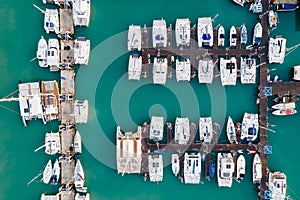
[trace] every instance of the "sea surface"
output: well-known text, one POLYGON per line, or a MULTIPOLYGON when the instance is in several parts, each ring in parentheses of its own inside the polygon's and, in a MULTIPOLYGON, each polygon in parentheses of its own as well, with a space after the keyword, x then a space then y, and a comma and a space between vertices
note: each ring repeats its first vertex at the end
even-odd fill
MULTIPOLYGON (((83 138, 83 153, 79 157, 85 170, 86 184, 93 200, 174 199, 257 199, 256 187, 252 184, 251 167, 252 156, 244 153, 247 159, 246 178, 241 183, 233 182, 232 188, 218 188, 215 176, 211 181, 205 180, 202 169, 202 185, 184 185, 171 172, 169 152, 164 153, 164 181, 158 184, 146 181, 139 175, 118 175, 116 170, 115 155, 115 136, 116 126, 120 124, 122 131, 137 131, 137 126, 150 119, 151 115, 160 115, 165 117, 165 121, 174 122, 176 117, 189 117, 191 121, 197 124, 199 116, 212 116, 221 126, 219 142, 225 143, 224 123, 229 115, 236 121, 241 121, 244 112, 259 112, 256 103, 257 85, 241 85, 239 80, 236 87, 222 87, 219 78, 215 79, 212 85, 199 85, 196 78, 187 83, 183 82, 176 83, 175 76, 164 86, 153 85, 151 77, 138 81, 128 81, 126 72, 129 54, 126 44, 128 25, 135 24, 151 27, 152 20, 163 18, 174 27, 176 18, 190 18, 192 24, 196 24, 198 17, 218 15, 213 25, 223 24, 228 39, 230 27, 245 24, 250 35, 255 24, 258 20, 258 15, 248 12, 249 5, 243 8, 236 5, 229 0, 198 1, 190 0, 186 2, 177 0, 169 1, 154 0, 150 1, 130 0, 93 0, 90 28, 76 28, 76 36, 85 36, 91 40, 91 54, 89 66, 76 67, 76 99, 89 99, 89 124, 77 126, 83 138)), ((49 159, 56 158, 45 154, 43 150, 37 152, 33 151, 43 144, 45 132, 58 130, 59 121, 43 125, 42 120, 30 121, 25 128, 22 123, 17 102, 0 103, 0 172, 2 183, 0 189, 0 199, 6 200, 11 199, 39 199, 42 193, 55 194, 60 186, 43 185, 40 177, 28 185, 29 181, 39 174, 49 159)), ((38 39, 42 36, 48 38, 57 37, 53 34, 47 35, 43 29, 43 14, 32 6, 33 2, 43 9, 56 6, 42 4, 41 0, 29 0, 25 1, 13 0, 8 1, 0 0, 0 98, 17 90, 18 81, 59 80, 59 74, 39 67, 36 60, 30 61, 35 57, 38 39)), ((269 156, 269 169, 273 171, 277 170, 286 173, 288 186, 287 193, 291 199, 300 199, 299 180, 300 180, 299 169, 300 158, 299 153, 299 114, 287 117, 275 117, 270 114, 268 119, 274 132, 269 132, 269 141, 273 148, 273 154, 269 156)), ((299 13, 291 12, 287 13, 279 13, 280 22, 278 28, 271 32, 271 36, 280 35, 287 38, 287 47, 291 47, 300 43, 299 13)), ((271 79, 277 74, 283 81, 290 81, 292 77, 292 66, 300 64, 300 47, 286 57, 284 64, 269 64, 271 79)))

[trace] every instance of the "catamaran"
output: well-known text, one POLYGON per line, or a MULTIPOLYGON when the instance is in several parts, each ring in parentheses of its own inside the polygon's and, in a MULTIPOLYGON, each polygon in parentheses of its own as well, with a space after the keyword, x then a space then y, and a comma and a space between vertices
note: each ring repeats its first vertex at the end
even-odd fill
POLYGON ((258 183, 258 185, 261 181, 262 175, 262 171, 261 160, 259 156, 259 154, 255 154, 254 158, 253 159, 252 169, 253 173, 252 176, 253 174, 253 182, 254 184, 258 183))
POLYGON ((245 175, 246 163, 245 157, 243 155, 239 155, 237 159, 237 181, 239 181, 243 179, 244 179, 245 175))
POLYGON ((152 116, 151 119, 150 128, 150 132, 149 139, 151 139, 155 142, 159 141, 163 139, 163 132, 164 128, 163 117, 152 116))
POLYGON ((256 139, 258 135, 258 125, 259 127, 258 118, 258 114, 256 114, 244 113, 243 122, 242 120, 241 135, 241 140, 245 139, 248 141, 252 141, 256 140, 256 139))
POLYGON ((60 50, 59 41, 57 39, 53 39, 53 38, 48 40, 48 44, 47 59, 47 65, 50 67, 50 71, 57 71, 59 70, 60 58, 60 50))
POLYGON ((74 46, 74 64, 87 65, 88 65, 90 52, 90 40, 89 40, 84 37, 79 37, 75 39, 74 46))
POLYGON ((236 28, 233 26, 231 26, 230 31, 230 41, 229 39, 230 43, 230 47, 236 47, 237 43, 237 35, 236 28))
POLYGON ((154 48, 161 47, 167 47, 167 34, 166 21, 163 19, 159 20, 153 20, 152 34, 153 46, 154 48))
POLYGON ((54 33, 59 34, 59 17, 58 10, 56 9, 47 9, 45 10, 44 23, 44 28, 47 34, 50 32, 56 32, 54 33))
POLYGON ((231 187, 232 185, 232 180, 234 169, 234 164, 233 159, 231 153, 218 153, 217 156, 217 164, 218 162, 217 174, 218 186, 221 187, 231 187))
POLYGON ((213 60, 210 58, 199 59, 198 72, 198 77, 199 83, 212 83, 213 79, 213 75, 214 65, 213 60))
POLYGON ((77 192, 78 190, 79 192, 84 190, 84 184, 85 180, 83 168, 79 159, 77 159, 74 172, 74 184, 77 192))
POLYGON ((272 10, 270 10, 268 14, 268 19, 270 27, 276 27, 279 20, 278 21, 278 16, 277 12, 276 12, 272 10))
POLYGON ((184 180, 185 184, 198 184, 200 183, 201 173, 201 154, 199 153, 189 153, 191 154, 185 153, 184 156, 184 180))
POLYGON ((60 168, 58 159, 57 158, 53 166, 53 170, 51 171, 53 171, 52 175, 50 179, 50 184, 55 185, 57 185, 60 177, 60 168))
POLYGON ((198 35, 197 33, 198 39, 198 46, 200 47, 204 46, 208 46, 212 47, 213 45, 213 32, 212 21, 211 17, 201 17, 203 18, 198 18, 198 35))
POLYGON ((218 29, 218 46, 221 47, 219 46, 224 46, 225 44, 225 30, 223 26, 221 24, 218 29))
POLYGON ((236 58, 234 57, 232 57, 229 59, 220 58, 220 65, 221 77, 221 81, 223 86, 230 85, 236 85, 237 71, 236 58))
POLYGON ((129 59, 128 68, 128 80, 140 80, 142 68, 142 57, 135 54, 134 55, 130 55, 129 59))
POLYGON ((51 155, 58 154, 56 153, 61 153, 61 144, 60 139, 59 132, 54 133, 50 132, 51 133, 46 133, 45 138, 45 153, 51 155))
POLYGON ((255 84, 256 80, 256 62, 255 58, 251 58, 241 57, 241 67, 240 65, 241 83, 244 84, 255 84))
POLYGON ((230 143, 237 143, 236 131, 235 126, 231 117, 228 117, 226 132, 227 130, 227 137, 230 143))
POLYGON ((247 29, 245 25, 243 25, 245 24, 241 25, 240 29, 241 35, 241 44, 246 44, 247 42, 247 37, 248 39, 247 33, 247 29))
POLYGON ((190 132, 189 119, 187 118, 178 118, 177 116, 175 124, 175 142, 179 144, 188 144, 188 142, 190 138, 190 132))
POLYGON ((284 61, 286 49, 286 39, 279 36, 278 36, 274 38, 270 38, 269 43, 269 63, 278 63, 282 64, 284 61))
POLYGON ((283 200, 286 198, 287 180, 286 180, 287 178, 285 174, 280 172, 273 172, 275 173, 269 172, 269 188, 272 192, 272 199, 277 200, 283 200))
POLYGON ((183 18, 185 19, 178 19, 176 20, 175 31, 175 36, 177 48, 179 46, 189 46, 190 44, 190 20, 187 18, 183 18))
POLYGON ((168 69, 167 62, 167 58, 159 58, 155 57, 154 59, 153 68, 153 83, 156 84, 162 84, 162 85, 166 84, 167 74, 167 67, 168 69))
POLYGON ((163 159, 161 154, 151 154, 153 155, 148 155, 148 161, 149 173, 150 181, 153 182, 161 182, 163 179, 163 159))
POLYGON ((200 117, 199 122, 199 134, 200 140, 201 142, 209 144, 212 143, 213 136, 212 125, 212 118, 210 117, 200 117))
POLYGON ((127 41, 128 51, 134 50, 137 49, 139 51, 141 51, 141 27, 137 25, 130 25, 129 28, 128 33, 128 37, 127 41))
POLYGON ((47 54, 48 46, 47 42, 44 38, 42 35, 38 43, 38 48, 36 54, 36 58, 37 56, 38 62, 40 67, 47 67, 47 54))
POLYGON ((179 156, 176 152, 175 154, 172 154, 171 157, 172 171, 175 176, 177 176, 179 172, 180 169, 179 156))
POLYGON ((74 25, 77 26, 84 26, 88 27, 89 26, 90 16, 90 0, 72 0, 73 6, 73 17, 74 25))
POLYGON ((82 152, 81 136, 78 130, 77 130, 74 136, 74 153, 77 154, 81 154, 82 152))
POLYGON ((189 59, 188 59, 184 61, 179 61, 179 59, 176 59, 176 80, 179 81, 190 81, 191 73, 191 64, 189 59))
POLYGON ((74 111, 75 119, 75 123, 87 123, 88 119, 88 100, 75 100, 74 105, 74 111))
POLYGON ((53 173, 52 165, 52 161, 50 160, 49 160, 45 168, 44 167, 43 176, 43 181, 46 185, 47 184, 50 182, 51 177, 53 173))
POLYGON ((255 26, 254 28, 253 39, 252 44, 255 45, 260 45, 262 41, 262 27, 261 23, 258 22, 255 26))

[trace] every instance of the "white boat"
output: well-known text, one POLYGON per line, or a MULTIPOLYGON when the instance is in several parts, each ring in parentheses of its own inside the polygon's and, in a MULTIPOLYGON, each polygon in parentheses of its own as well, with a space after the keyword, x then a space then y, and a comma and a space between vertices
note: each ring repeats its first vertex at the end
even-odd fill
POLYGON ((240 76, 242 85, 243 84, 255 84, 256 82, 256 62, 255 58, 251 58, 241 57, 241 61, 240 72, 241 76, 240 76))
POLYGON ((253 159, 252 167, 253 175, 252 173, 253 177, 253 182, 254 184, 258 183, 258 185, 261 181, 262 175, 262 171, 261 160, 259 156, 259 154, 255 154, 254 158, 253 159))
POLYGON ((77 159, 74 172, 74 184, 77 192, 78 191, 82 191, 84 187, 85 178, 83 168, 79 159, 77 159))
POLYGON ((185 153, 184 156, 184 180, 185 184, 198 184, 200 183, 201 175, 201 154, 199 153, 189 153, 191 154, 185 153))
POLYGON ((300 81, 300 65, 296 66, 294 66, 294 75, 293 79, 297 81, 300 81))
POLYGON ((269 172, 269 188, 272 192, 272 199, 277 200, 282 200, 286 199, 287 179, 286 181, 287 178, 285 174, 280 172, 273 172, 275 173, 269 172))
POLYGON ((179 144, 188 144, 188 142, 190 138, 190 132, 189 119, 187 118, 178 118, 177 116, 175 124, 175 142, 179 144))
POLYGON ((278 110, 292 109, 296 108, 296 106, 295 102, 291 102, 287 103, 279 103, 272 106, 272 109, 280 109, 278 110))
POLYGON ((75 123, 81 124, 82 123, 87 123, 88 119, 88 111, 89 109, 88 104, 88 100, 75 100, 74 105, 74 111, 75 119, 75 123))
POLYGON ((212 83, 214 76, 213 78, 214 65, 213 60, 210 58, 204 58, 206 59, 201 59, 199 60, 198 71, 198 77, 199 83, 212 83))
POLYGON ((45 10, 44 23, 44 28, 47 34, 50 32, 56 32, 54 33, 59 34, 59 17, 58 10, 56 9, 47 9, 45 10))
POLYGON ((72 0, 73 6, 73 16, 74 26, 84 26, 88 27, 89 26, 90 16, 90 0, 72 0))
POLYGON ((262 1, 260 0, 255 0, 255 2, 251 3, 249 10, 250 11, 252 11, 254 13, 262 13, 262 1))
POLYGON ((241 140, 247 139, 245 140, 250 141, 255 141, 258 135, 258 129, 259 125, 258 120, 258 114, 256 114, 244 113, 241 129, 241 140))
POLYGON ((199 122, 199 134, 200 140, 201 142, 209 144, 212 143, 213 135, 212 122, 212 118, 210 117, 200 117, 199 122))
POLYGON ((271 27, 277 27, 277 23, 279 22, 278 17, 278 16, 277 12, 276 12, 272 10, 270 10, 268 14, 268 19, 270 28, 271 27))
POLYGON ((217 156, 217 174, 218 186, 221 187, 231 187, 232 185, 232 180, 234 169, 235 168, 234 165, 233 159, 231 153, 218 153, 217 156))
POLYGON ((167 47, 167 34, 166 21, 163 19, 159 20, 153 20, 152 35, 153 46, 154 48, 161 47, 167 47))
POLYGON ((225 30, 223 26, 221 24, 218 29, 218 46, 224 46, 225 44, 225 30))
POLYGON ((89 193, 83 194, 76 193, 75 198, 75 200, 90 200, 90 197, 89 193))
POLYGON ((46 185, 47 184, 50 182, 51 177, 53 173, 52 165, 52 161, 50 160, 49 160, 45 168, 44 167, 43 176, 43 181, 46 185))
POLYGON ((230 143, 237 143, 236 131, 235 126, 231 117, 228 117, 226 132, 227 132, 227 137, 230 143))
POLYGON ((60 200, 60 194, 51 195, 47 195, 43 193, 41 196, 40 200, 60 200))
POLYGON ((50 184, 55 185, 57 185, 60 177, 60 168, 58 159, 57 158, 53 166, 53 172, 50 180, 50 184))
POLYGON ((191 64, 189 59, 188 59, 184 61, 179 61, 177 58, 176 61, 176 80, 179 81, 190 81, 191 73, 191 64))
POLYGON ((269 63, 278 63, 282 64, 284 61, 286 49, 286 39, 279 36, 278 36, 274 38, 270 38, 269 43, 269 63))
POLYGON ((190 20, 188 18, 184 18, 182 19, 178 19, 176 20, 175 31, 175 35, 176 43, 177 47, 182 46, 189 46, 190 44, 190 20))
POLYGON ((177 176, 179 172, 180 168, 180 165, 179 156, 176 152, 176 154, 172 154, 171 157, 172 171, 175 176, 177 176))
POLYGON ((38 48, 36 54, 36 58, 37 56, 38 62, 40 67, 47 67, 47 54, 48 46, 47 42, 44 38, 42 35, 38 43, 38 48))
POLYGON ((61 144, 59 132, 54 132, 56 133, 49 132, 51 133, 46 133, 45 138, 45 153, 51 155, 58 154, 56 153, 61 153, 61 144))
POLYGON ((163 135, 164 127, 163 117, 152 116, 151 118, 150 129, 150 134, 149 139, 151 139, 155 142, 159 141, 163 139, 163 135))
POLYGON ((57 71, 59 70, 60 58, 60 50, 59 41, 57 39, 53 39, 53 38, 48 40, 47 60, 47 64, 50 68, 50 71, 57 71))
POLYGON ((285 109, 283 110, 276 110, 272 112, 273 115, 282 116, 292 115, 297 113, 297 110, 293 109, 285 109))
POLYGON ((204 46, 208 46, 212 47, 213 45, 213 32, 212 21, 211 17, 201 17, 203 18, 198 18, 198 35, 197 33, 198 39, 198 46, 200 47, 204 46))
POLYGON ((89 40, 84 37, 78 37, 75 39, 74 46, 74 64, 87 65, 88 65, 90 53, 90 40, 89 40))
POLYGON ((241 25, 240 30, 241 40, 241 44, 246 44, 247 42, 247 37, 248 39, 247 33, 247 29, 245 25, 243 25, 245 24, 241 25))
POLYGON ((130 55, 129 59, 128 68, 128 80, 140 80, 142 68, 142 57, 135 54, 134 55, 130 55))
POLYGON ((239 5, 243 7, 246 3, 246 0, 234 0, 232 1, 239 5))
POLYGON ((220 58, 220 65, 221 77, 221 81, 223 86, 230 85, 236 85, 237 71, 236 57, 232 57, 229 59, 220 58))
POLYGON ((129 27, 128 34, 128 38, 127 42, 128 50, 129 51, 137 49, 139 51, 141 51, 141 42, 142 44, 141 37, 141 27, 137 25, 130 25, 129 27))
POLYGON ((81 154, 82 152, 82 145, 81 136, 78 130, 77 130, 74 136, 74 153, 77 154, 81 154))
POLYGON ((235 27, 233 26, 231 26, 230 31, 230 41, 229 39, 230 43, 230 47, 236 47, 237 43, 237 32, 235 27))
POLYGON ((260 45, 262 41, 262 27, 261 23, 258 22, 255 26, 254 28, 253 39, 252 44, 255 45, 260 45))
POLYGON ((237 159, 237 181, 239 181, 243 179, 244 179, 245 175, 246 163, 245 157, 243 155, 239 155, 237 159))
POLYGON ((168 69, 167 62, 167 58, 159 58, 155 57, 154 59, 153 68, 153 83, 156 84, 162 84, 162 85, 166 84, 167 74, 167 67, 168 69))
POLYGON ((148 161, 149 173, 150 181, 153 182, 161 182, 163 179, 163 159, 161 154, 151 154, 153 155, 148 155, 148 161))

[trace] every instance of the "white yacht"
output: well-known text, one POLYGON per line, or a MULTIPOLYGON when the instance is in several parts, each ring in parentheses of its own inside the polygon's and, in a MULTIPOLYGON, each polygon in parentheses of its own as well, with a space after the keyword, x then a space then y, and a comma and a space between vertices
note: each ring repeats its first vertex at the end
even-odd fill
POLYGON ((237 32, 235 27, 233 26, 231 26, 230 31, 230 41, 229 39, 230 43, 230 47, 236 47, 237 43, 237 32))
POLYGON ((236 85, 237 71, 236 57, 232 57, 229 59, 220 58, 220 65, 221 77, 221 81, 223 86, 230 85, 236 85))
POLYGON ((187 118, 178 118, 177 116, 175 124, 175 138, 174 138, 176 143, 180 144, 184 144, 184 145, 188 144, 190 137, 190 132, 189 119, 187 118))
POLYGON ((191 154, 185 153, 184 156, 184 180, 185 184, 198 184, 200 183, 201 173, 201 154, 199 153, 189 153, 191 154))
POLYGON ((245 24, 241 25, 240 30, 241 40, 241 44, 246 44, 247 42, 248 37, 247 33, 247 29, 245 25, 243 25, 245 24))
POLYGON ((294 66, 294 74, 293 79, 297 81, 300 81, 300 65, 296 66, 294 66))
POLYGON ((45 153, 51 155, 58 154, 56 153, 61 153, 61 144, 59 132, 54 132, 56 133, 49 132, 51 133, 46 133, 45 138, 45 153))
POLYGON ((252 44, 255 45, 260 45, 262 41, 262 27, 261 23, 258 22, 255 26, 254 28, 253 39, 252 44))
POLYGON ((75 39, 74 46, 74 64, 87 65, 88 65, 90 52, 90 40, 89 40, 84 37, 79 37, 75 39))
POLYGON ((296 106, 295 102, 290 102, 288 103, 279 103, 272 106, 272 109, 277 109, 281 110, 290 109, 295 109, 296 107, 296 106))
POLYGON ((231 117, 228 117, 226 132, 227 132, 227 137, 230 143, 237 143, 236 131, 235 126, 231 117))
POLYGON ((255 58, 251 58, 241 57, 241 61, 240 72, 241 76, 240 76, 242 85, 243 84, 255 84, 256 82, 256 62, 255 58))
POLYGON ((203 18, 198 18, 198 35, 197 33, 198 39, 198 46, 200 47, 204 46, 208 46, 212 47, 213 45, 213 32, 212 21, 211 17, 201 17, 203 18))
POLYGON ((57 185, 60 177, 60 168, 58 159, 57 158, 53 166, 53 170, 52 170, 53 172, 50 180, 50 184, 55 185, 57 185))
POLYGON ((84 26, 88 27, 89 26, 90 16, 90 0, 72 0, 73 6, 73 17, 74 25, 77 26, 84 26))
POLYGON ((191 64, 189 59, 188 59, 185 61, 179 61, 177 58, 176 61, 176 80, 179 81, 190 81, 191 73, 191 64))
POLYGON ((84 184, 85 180, 83 168, 79 159, 77 159, 74 172, 74 184, 77 192, 78 191, 82 191, 84 187, 84 184))
POLYGON ((180 163, 179 156, 176 152, 175 154, 172 154, 171 157, 172 170, 173 174, 177 177, 178 174, 180 169, 180 163))
POLYGON ((259 156, 259 154, 255 154, 254 158, 253 159, 252 167, 253 175, 252 173, 253 177, 253 182, 254 184, 258 183, 258 185, 261 181, 262 175, 262 171, 261 160, 259 156))
POLYGON ((38 43, 38 48, 36 54, 36 58, 37 56, 38 62, 40 67, 47 67, 47 54, 48 46, 47 42, 44 38, 42 35, 38 43))
POLYGON ((60 50, 59 41, 57 39, 53 39, 53 38, 48 40, 47 60, 47 64, 50 68, 50 71, 57 71, 59 70, 60 58, 60 50))
POLYGON ((44 28, 47 34, 50 32, 56 32, 54 33, 59 34, 59 14, 57 9, 47 9, 45 10, 44 23, 44 28))
POLYGON ((241 130, 241 140, 245 139, 248 141, 252 141, 256 140, 256 139, 258 135, 258 129, 259 125, 258 120, 258 114, 256 114, 244 113, 241 130))
POLYGON ((134 55, 130 55, 129 59, 128 68, 128 80, 140 80, 142 68, 142 57, 135 54, 134 55))
POLYGON ((199 122, 199 134, 200 140, 201 142, 209 144, 212 143, 213 135, 212 122, 212 118, 210 117, 200 117, 199 122))
POLYGON ((152 34, 153 46, 154 48, 163 47, 167 47, 167 34, 166 21, 163 19, 159 20, 153 20, 152 34))
POLYGON ((141 51, 141 45, 142 41, 141 31, 141 27, 137 25, 131 25, 129 26, 128 37, 127 41, 128 51, 129 51, 137 49, 139 51, 141 51))
POLYGON ((246 0, 234 0, 232 1, 239 5, 243 7, 246 3, 246 0))
POLYGON ((81 154, 82 152, 82 145, 81 136, 78 130, 77 130, 74 136, 74 153, 77 154, 81 154))
POLYGON ((218 29, 218 46, 224 46, 225 44, 225 30, 223 26, 221 24, 218 29))
POLYGON ((168 69, 167 62, 167 58, 159 58, 155 57, 154 59, 153 68, 153 83, 156 84, 162 84, 162 85, 166 84, 167 74, 167 67, 168 69))
POLYGON ((272 27, 277 27, 277 24, 279 20, 278 21, 278 16, 277 12, 276 12, 272 10, 270 10, 268 14, 269 18, 268 16, 269 25, 272 29, 272 27))
POLYGON ((246 163, 245 157, 243 155, 239 155, 237 159, 237 181, 239 181, 243 179, 244 179, 245 175, 246 163))
POLYGON ((177 47, 182 46, 189 46, 190 44, 190 20, 188 18, 184 18, 182 19, 178 19, 176 20, 175 31, 175 35, 176 43, 177 47))
POLYGON ((161 182, 163 179, 163 159, 161 154, 151 154, 153 155, 148 155, 148 161, 149 173, 150 181, 153 182, 161 182))
POLYGON ((269 63, 278 63, 282 64, 284 62, 286 47, 286 39, 281 37, 278 37, 274 38, 270 38, 269 43, 269 63))
POLYGON ((234 165, 233 159, 231 153, 218 153, 217 156, 217 174, 218 186, 221 187, 231 187, 232 185, 232 179, 235 166, 234 165))
POLYGON ((282 110, 276 110, 272 112, 273 115, 282 116, 292 115, 297 113, 297 110, 295 109, 284 109, 282 110))
POLYGON ((163 117, 152 116, 151 118, 150 129, 150 134, 149 139, 151 139, 155 142, 159 141, 163 139, 163 135, 164 127, 163 117))
POLYGON ((75 198, 75 200, 90 200, 90 197, 89 193, 83 194, 76 193, 75 198))
POLYGON ((78 124, 84 123, 86 124, 88 120, 88 108, 89 110, 88 104, 88 100, 75 100, 74 105, 74 111, 75 119, 75 123, 80 123, 78 124))
POLYGON ((210 58, 204 58, 206 59, 201 59, 199 60, 198 71, 198 79, 199 83, 209 83, 211 84, 213 80, 213 76, 214 66, 213 60, 210 58))
POLYGON ((277 200, 282 200, 286 199, 287 179, 286 181, 287 178, 285 174, 280 172, 273 172, 275 173, 269 172, 269 188, 272 192, 272 199, 277 200))
POLYGON ((43 181, 46 185, 47 184, 50 182, 51 177, 53 173, 52 165, 52 161, 50 160, 49 160, 44 169, 43 174, 43 181))

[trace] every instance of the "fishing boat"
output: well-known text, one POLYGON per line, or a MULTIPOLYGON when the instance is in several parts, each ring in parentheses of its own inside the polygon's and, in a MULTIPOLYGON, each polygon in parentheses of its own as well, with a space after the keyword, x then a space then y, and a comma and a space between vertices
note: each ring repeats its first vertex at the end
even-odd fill
POLYGON ((243 25, 245 24, 241 25, 240 29, 241 35, 241 44, 246 44, 247 42, 247 37, 248 39, 247 33, 247 29, 245 25, 243 25))
POLYGON ((245 175, 246 163, 245 157, 243 155, 239 155, 237 159, 237 181, 239 181, 243 179, 244 179, 245 175))
POLYGON ((47 184, 50 182, 51 177, 53 173, 52 165, 52 161, 50 160, 49 160, 45 168, 44 167, 43 176, 43 181, 46 185, 47 184))
POLYGON ((244 113, 241 130, 241 140, 247 139, 245 140, 250 141, 255 141, 258 135, 258 129, 259 125, 258 120, 258 114, 244 113))
POLYGON ((141 42, 142 44, 141 37, 141 27, 137 25, 130 25, 129 28, 128 33, 128 37, 127 41, 128 51, 134 50, 137 49, 139 51, 141 51, 141 42))
POLYGON ((210 117, 200 117, 199 122, 199 134, 200 140, 201 142, 209 144, 212 143, 213 136, 212 123, 212 118, 210 117))
POLYGON ((226 132, 227 132, 227 137, 230 143, 237 143, 236 131, 235 126, 231 117, 228 117, 226 132))
POLYGON ((53 39, 53 38, 48 40, 47 60, 47 64, 50 68, 50 71, 57 71, 59 70, 60 58, 60 50, 59 41, 57 39, 53 39))
POLYGON ((293 109, 285 109, 283 110, 276 110, 272 112, 273 115, 282 116, 292 115, 297 113, 297 110, 293 109))
POLYGON ((225 30, 223 26, 221 24, 218 29, 218 46, 224 46, 225 44, 225 30))
POLYGON ((167 34, 166 21, 163 19, 159 20, 153 20, 152 32, 152 36, 153 46, 154 48, 161 47, 167 47, 167 34))
POLYGON ((90 18, 90 0, 72 0, 73 6, 73 16, 74 26, 84 26, 88 27, 89 26, 90 18))
POLYGON ((159 141, 163 139, 163 132, 164 126, 163 117, 152 116, 151 118, 150 127, 149 139, 151 139, 155 142, 159 141))
POLYGON ((272 192, 272 199, 277 200, 282 200, 286 199, 287 182, 287 178, 285 174, 280 172, 273 172, 275 173, 269 172, 269 179, 268 184, 269 182, 269 188, 272 192))
POLYGON ((78 130, 77 130, 74 136, 74 153, 77 154, 81 154, 82 152, 82 147, 81 136, 78 130))
POLYGON ((56 153, 61 153, 61 143, 60 139, 59 132, 54 133, 50 132, 51 133, 46 133, 45 138, 45 153, 51 155, 58 154, 56 153))
POLYGON ((262 176, 262 171, 261 160, 259 156, 259 154, 255 154, 254 158, 253 159, 252 169, 253 173, 252 176, 253 174, 253 183, 256 184, 256 183, 260 184, 262 176))
POLYGON ((168 69, 167 62, 167 58, 159 58, 155 57, 154 59, 153 68, 153 83, 156 84, 162 84, 162 85, 166 84, 167 74, 167 67, 168 69))
POLYGON ((272 106, 272 109, 280 109, 278 110, 292 109, 296 108, 296 106, 295 102, 292 102, 288 103, 279 103, 272 106))
POLYGON ((268 19, 270 28, 271 27, 277 27, 277 23, 279 22, 278 17, 278 16, 277 12, 276 12, 272 10, 270 10, 268 14, 268 19))
POLYGON ((240 75, 242 85, 243 84, 255 84, 256 82, 256 62, 255 58, 251 58, 241 57, 240 75))
POLYGON ((232 185, 232 180, 234 169, 234 164, 233 159, 231 153, 218 153, 217 156, 218 163, 217 174, 218 186, 221 187, 231 187, 232 185))
POLYGON ((203 18, 198 18, 198 31, 197 35, 198 39, 198 46, 200 47, 204 46, 208 46, 212 47, 213 45, 213 35, 212 18, 210 17, 201 17, 203 18))
POLYGON ((246 0, 233 0, 233 2, 243 7, 246 3, 246 0))
POLYGON ((175 35, 176 43, 177 47, 182 46, 189 46, 190 44, 190 20, 187 18, 183 18, 185 19, 176 19, 175 31, 175 35))
POLYGON ((300 81, 300 65, 296 66, 294 66, 294 74, 293 79, 297 81, 300 81))
POLYGON ((179 172, 180 166, 179 159, 179 155, 177 154, 172 154, 171 157, 172 171, 175 176, 177 176, 179 172))
POLYGON ((79 159, 77 159, 74 172, 74 184, 77 192, 78 191, 82 191, 84 187, 84 182, 85 180, 83 168, 79 159))
POLYGON ((161 182, 163 179, 163 159, 161 154, 151 154, 153 155, 148 155, 148 161, 149 173, 150 181, 153 182, 161 182))
POLYGON ((236 28, 233 26, 231 26, 230 31, 230 47, 236 47, 237 43, 237 35, 236 28))
POLYGON ((260 0, 255 0, 255 2, 251 3, 249 10, 250 11, 252 11, 254 13, 262 13, 262 1, 260 0))
POLYGON ((75 39, 74 46, 74 64, 87 65, 88 65, 90 53, 90 40, 89 40, 84 37, 78 37, 75 39))
POLYGON ((185 153, 184 156, 184 180, 185 184, 198 184, 200 183, 201 173, 201 156, 199 152, 197 153, 189 153, 191 154, 185 153))
POLYGON ((47 34, 50 32, 56 32, 54 33, 59 34, 59 17, 58 10, 56 9, 47 9, 45 10, 44 23, 44 28, 47 34))
POLYGON ((220 58, 220 62, 221 80, 222 86, 231 85, 236 85, 237 71, 236 58, 234 57, 232 57, 229 59, 220 58))
POLYGON ((36 58, 37 56, 38 62, 40 67, 47 67, 47 54, 48 46, 47 42, 44 38, 42 35, 38 43, 38 48, 36 54, 36 58))
POLYGON ((52 175, 50 179, 50 184, 55 185, 57 185, 60 177, 60 168, 58 159, 57 158, 53 166, 53 171, 52 175))
POLYGON ((210 177, 214 177, 215 173, 215 163, 211 162, 210 163, 210 177))
POLYGON ((189 59, 183 60, 184 61, 179 61, 179 59, 176 59, 176 80, 179 81, 190 81, 191 75, 191 63, 189 59))
POLYGON ((129 59, 128 68, 128 80, 140 80, 142 68, 142 57, 137 55, 138 54, 133 54, 135 55, 130 55, 129 59))
POLYGON ((258 22, 255 26, 254 28, 253 39, 252 44, 255 45, 260 45, 262 41, 262 27, 261 23, 258 22))
POLYGON ((297 9, 298 7, 298 5, 297 4, 281 3, 280 4, 276 4, 274 5, 274 9, 277 11, 293 11, 297 9))
POLYGON ((175 142, 179 144, 184 144, 184 145, 188 144, 190 137, 190 132, 189 119, 187 118, 178 118, 177 116, 175 124, 175 142))
POLYGON ((76 193, 75 198, 75 200, 90 200, 90 197, 89 193, 83 194, 76 193))
POLYGON ((270 38, 269 43, 269 63, 278 63, 282 64, 284 61, 286 49, 286 39, 281 37, 282 36, 278 36, 274 38, 270 38))
POLYGON ((210 58, 199 59, 198 72, 198 79, 199 83, 207 83, 211 84, 213 80, 213 76, 214 66, 213 60, 210 58))

